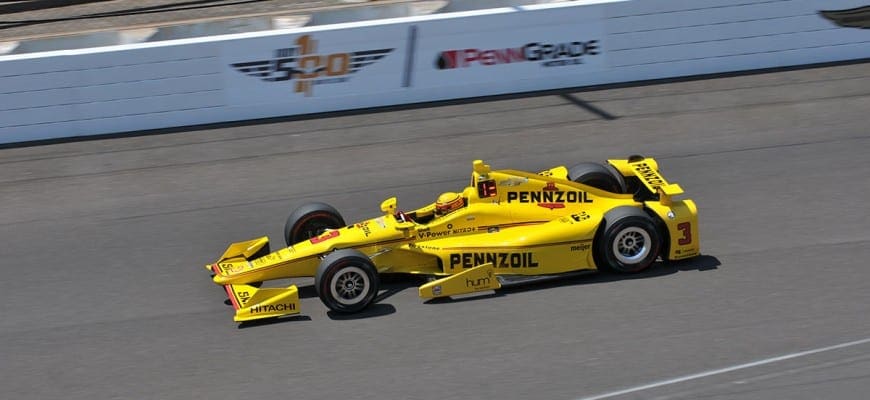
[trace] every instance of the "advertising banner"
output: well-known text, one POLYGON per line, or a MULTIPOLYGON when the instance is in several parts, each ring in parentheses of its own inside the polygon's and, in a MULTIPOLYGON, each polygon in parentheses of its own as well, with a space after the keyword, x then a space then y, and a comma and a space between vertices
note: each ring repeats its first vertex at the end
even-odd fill
MULTIPOLYGON (((226 42, 222 50, 227 103, 233 106, 247 106, 267 103, 306 108, 306 104, 320 104, 323 99, 351 96, 367 96, 379 94, 400 88, 402 67, 406 60, 406 30, 398 26, 378 26, 374 27, 361 27, 339 30, 323 30, 243 39, 226 42)), ((298 110, 287 107, 286 114, 295 114, 298 110)))
POLYGON ((411 17, 98 48, 0 56, 0 143, 286 116, 475 97, 857 59, 870 58, 869 0, 794 0, 760 1, 706 0, 581 0, 411 17))
POLYGON ((563 80, 569 86, 581 75, 606 70, 607 45, 604 33, 604 21, 601 16, 602 7, 569 7, 493 15, 428 22, 419 29, 414 78, 412 84, 413 88, 426 88, 452 86, 485 85, 499 82, 505 85, 524 80, 563 80))

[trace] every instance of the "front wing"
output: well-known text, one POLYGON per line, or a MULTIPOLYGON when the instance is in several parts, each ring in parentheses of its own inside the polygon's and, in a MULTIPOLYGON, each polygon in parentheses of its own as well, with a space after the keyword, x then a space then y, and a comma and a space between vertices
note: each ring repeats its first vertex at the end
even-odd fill
MULTIPOLYGON (((234 321, 241 322, 298 314, 300 309, 300 304, 298 292, 298 288, 294 285, 284 288, 261 288, 256 285, 240 284, 226 284, 224 289, 235 311, 234 321)), ((220 272, 216 264, 212 264, 212 269, 216 274, 220 272)))

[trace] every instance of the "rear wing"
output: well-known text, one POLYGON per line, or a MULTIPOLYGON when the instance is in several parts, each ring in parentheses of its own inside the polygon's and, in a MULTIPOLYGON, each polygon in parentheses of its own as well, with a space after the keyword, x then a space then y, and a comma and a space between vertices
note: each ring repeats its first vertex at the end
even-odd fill
POLYGON ((666 205, 670 205, 672 201, 672 197, 684 193, 683 189, 677 184, 667 182, 663 176, 658 171, 658 164, 654 159, 637 156, 633 156, 626 160, 608 160, 608 163, 617 168, 622 175, 627 176, 636 176, 651 193, 657 193, 660 197, 660 202, 666 205))
POLYGON ((638 201, 643 200, 644 207, 654 213, 667 229, 663 231, 665 242, 664 250, 662 254, 663 259, 670 260, 677 260, 693 257, 700 254, 698 222, 698 212, 695 204, 690 198, 674 199, 674 196, 683 194, 683 190, 679 185, 670 183, 660 174, 656 160, 639 156, 632 156, 627 160, 607 160, 610 164, 626 177, 636 178, 651 193, 657 194, 658 200, 650 199, 646 196, 634 197, 638 201))

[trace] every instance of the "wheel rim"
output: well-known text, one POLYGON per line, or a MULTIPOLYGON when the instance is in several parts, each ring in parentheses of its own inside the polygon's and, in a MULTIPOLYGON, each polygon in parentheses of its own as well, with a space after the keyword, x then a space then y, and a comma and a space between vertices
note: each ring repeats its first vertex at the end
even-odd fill
POLYGON ((303 239, 310 239, 319 236, 329 228, 329 224, 319 221, 314 221, 308 222, 301 226, 300 232, 303 239))
POLYGON ((309 215, 301 224, 300 223, 289 240, 296 242, 310 239, 318 236, 330 229, 338 228, 338 224, 334 223, 324 215, 321 214, 309 215))
POLYGON ((619 262, 626 264, 633 264, 639 262, 645 258, 651 250, 651 238, 648 232, 638 227, 629 227, 622 230, 617 234, 613 244, 613 253, 619 262))
POLYGON ((332 278, 330 284, 330 289, 332 297, 338 302, 345 305, 353 305, 359 302, 366 296, 370 283, 368 276, 361 268, 354 266, 350 266, 339 270, 332 278))
POLYGON ((301 230, 302 238, 303 240, 312 238, 317 237, 330 228, 325 225, 327 224, 312 222, 312 223, 304 225, 301 230))

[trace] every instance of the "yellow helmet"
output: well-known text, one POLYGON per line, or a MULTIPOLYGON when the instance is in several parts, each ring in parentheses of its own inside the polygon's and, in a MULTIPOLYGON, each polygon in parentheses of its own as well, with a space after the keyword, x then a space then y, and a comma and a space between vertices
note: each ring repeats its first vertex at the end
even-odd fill
POLYGON ((465 205, 464 200, 458 193, 452 192, 445 192, 439 196, 436 202, 436 213, 441 215, 449 213, 463 207, 465 205))

